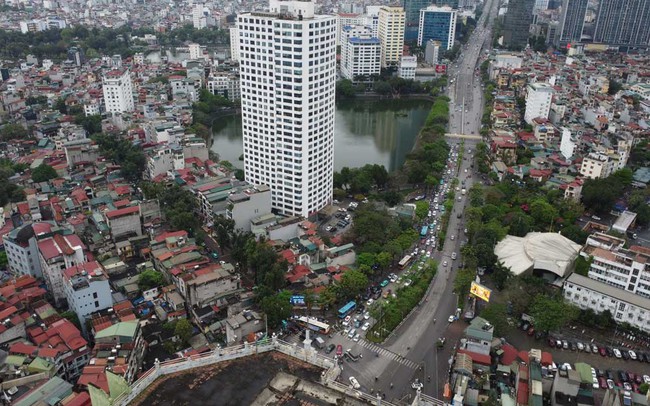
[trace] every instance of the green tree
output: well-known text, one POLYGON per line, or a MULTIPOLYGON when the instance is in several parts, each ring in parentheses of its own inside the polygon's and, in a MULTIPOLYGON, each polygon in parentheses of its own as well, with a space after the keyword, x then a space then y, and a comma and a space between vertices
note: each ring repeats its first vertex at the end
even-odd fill
POLYGON ((180 319, 175 323, 174 330, 174 335, 178 337, 183 346, 188 345, 189 341, 193 334, 193 328, 191 323, 186 319, 180 319))
POLYGON ((579 255, 576 260, 575 268, 574 272, 580 275, 584 276, 588 276, 588 273, 593 257, 588 258, 590 259, 586 259, 581 255, 579 255))
POLYGON ((288 319, 292 313, 292 306, 290 302, 291 296, 291 292, 285 290, 282 292, 263 298, 261 302, 261 308, 266 315, 269 327, 276 328, 280 326, 282 321, 288 319))
POLYGON ((421 220, 425 219, 427 217, 430 206, 429 202, 425 200, 420 200, 415 203, 416 207, 415 213, 417 218, 421 220))
POLYGON ((558 215, 557 209, 552 205, 541 198, 534 201, 530 204, 530 210, 531 216, 535 221, 536 225, 539 230, 547 230, 553 223, 558 215))
POLYGON ((56 170, 52 167, 44 163, 35 168, 32 172, 32 180, 37 183, 41 182, 45 182, 58 176, 56 170))
POLYGON ((81 329, 81 324, 77 314, 73 311, 69 310, 68 311, 62 312, 60 315, 74 324, 77 328, 81 329))
POLYGON ((534 323, 538 331, 549 332, 558 330, 577 318, 579 314, 579 308, 567 303, 561 297, 553 297, 539 293, 534 299, 530 311, 530 315, 534 318, 534 323))
POLYGON ((502 262, 497 262, 493 268, 493 271, 491 275, 491 278, 495 285, 498 290, 503 290, 507 285, 508 280, 514 276, 511 271, 509 267, 506 267, 502 262))
POLYGON ((648 392, 650 388, 650 384, 646 383, 641 383, 643 384, 639 385, 639 393, 643 395, 646 395, 648 392))
POLYGON ((356 297, 363 292, 366 288, 368 284, 368 280, 367 276, 363 273, 357 270, 349 270, 342 275, 341 280, 339 285, 340 291, 341 296, 346 299, 351 299, 356 297))
POLYGON ((27 130, 22 126, 18 124, 6 124, 0 128, 0 140, 5 141, 17 139, 25 139, 29 138, 27 130))
POLYGON ((347 79, 343 79, 336 82, 336 94, 337 98, 351 98, 355 97, 356 93, 356 89, 353 82, 347 79))
POLYGON ((454 291, 462 300, 469 293, 471 282, 475 281, 476 277, 476 271, 471 269, 465 269, 463 268, 458 271, 454 281, 454 291))
POLYGON ((508 332, 510 330, 510 326, 508 325, 507 318, 508 318, 506 305, 502 303, 490 303, 481 311, 480 316, 489 322, 495 327, 495 336, 505 336, 508 332))
POLYGON ((139 274, 138 287, 141 291, 145 291, 157 287, 162 286, 164 282, 164 278, 161 272, 149 269, 144 271, 139 274))

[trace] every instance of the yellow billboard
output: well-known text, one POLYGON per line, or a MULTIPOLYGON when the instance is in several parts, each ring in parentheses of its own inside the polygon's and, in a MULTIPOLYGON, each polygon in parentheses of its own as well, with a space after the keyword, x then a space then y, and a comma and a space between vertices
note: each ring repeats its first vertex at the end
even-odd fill
POLYGON ((479 284, 475 282, 472 282, 470 288, 470 293, 479 298, 487 302, 489 302, 491 294, 491 290, 486 287, 479 284))

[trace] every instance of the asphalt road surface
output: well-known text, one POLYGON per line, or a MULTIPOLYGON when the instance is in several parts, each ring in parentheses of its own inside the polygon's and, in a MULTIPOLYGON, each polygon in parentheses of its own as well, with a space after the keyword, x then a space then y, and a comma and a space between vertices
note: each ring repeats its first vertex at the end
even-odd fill
MULTIPOLYGON (((449 363, 455 346, 467 325, 462 321, 448 322, 449 317, 457 307, 457 298, 453 291, 453 280, 461 259, 451 260, 452 253, 460 253, 460 245, 463 240, 464 218, 457 218, 456 213, 463 213, 467 198, 463 195, 461 200, 456 199, 446 235, 443 251, 434 251, 433 258, 441 264, 430 290, 421 304, 384 344, 378 345, 363 340, 355 342, 339 334, 333 342, 341 343, 345 349, 350 348, 355 353, 364 355, 358 362, 344 362, 341 380, 346 383, 350 376, 355 376, 366 392, 385 393, 387 399, 407 399, 415 393, 411 384, 418 378, 424 385, 422 390, 426 394, 440 399, 448 377, 449 363), (445 337, 447 341, 443 349, 437 352, 436 342, 439 337, 445 337), (447 268, 442 265, 445 260, 448 264, 447 268), (456 238, 451 240, 453 234, 456 238)), ((497 0, 488 0, 482 16, 475 31, 455 64, 449 67, 449 78, 455 81, 449 85, 450 109, 450 119, 448 132, 452 134, 479 134, 483 105, 480 75, 476 71, 480 54, 491 45, 491 26, 497 11, 497 0), (485 18, 490 22, 484 26, 485 18)), ((456 168, 459 179, 466 181, 467 190, 479 179, 472 171, 469 150, 473 152, 478 141, 474 139, 465 139, 463 154, 466 158, 456 168)), ((447 142, 460 144, 460 139, 449 138, 447 142)))

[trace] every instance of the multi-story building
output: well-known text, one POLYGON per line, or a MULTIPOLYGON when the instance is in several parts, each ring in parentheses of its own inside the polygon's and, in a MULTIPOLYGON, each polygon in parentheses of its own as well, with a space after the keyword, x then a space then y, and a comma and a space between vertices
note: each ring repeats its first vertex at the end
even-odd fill
POLYGON ((342 76, 356 83, 372 81, 374 77, 378 76, 381 71, 381 43, 378 38, 371 37, 370 28, 364 27, 364 30, 369 32, 362 34, 352 34, 349 36, 345 29, 352 29, 352 27, 344 27, 344 38, 341 49, 341 72, 342 76))
POLYGON ((611 159, 608 155, 596 152, 593 152, 583 158, 579 171, 581 175, 591 179, 606 178, 614 172, 615 168, 615 161, 611 159))
POLYGON ((559 28, 559 35, 556 35, 557 44, 563 47, 569 44, 581 42, 589 0, 563 0, 561 7, 560 23, 559 28))
POLYGON ((235 228, 246 231, 251 231, 251 220, 261 215, 266 214, 271 212, 271 191, 266 185, 262 185, 252 186, 244 189, 240 192, 236 193, 232 193, 228 195, 226 207, 226 216, 235 222, 235 228))
POLYGON ((439 7, 444 6, 448 6, 454 9, 459 9, 459 0, 403 0, 402 5, 405 12, 405 28, 404 39, 407 41, 416 41, 418 38, 418 34, 420 22, 420 12, 421 10, 433 5, 439 7))
POLYGON ((336 19, 332 16, 314 14, 314 2, 270 0, 270 13, 245 13, 238 16, 238 25, 240 40, 240 69, 244 167, 247 181, 254 184, 266 184, 271 188, 273 208, 280 213, 309 216, 328 204, 332 197, 333 183, 334 107, 336 72, 336 19), (276 50, 277 44, 284 44, 281 51, 276 50))
POLYGON ((525 48, 528 43, 529 33, 533 15, 534 0, 510 0, 507 7, 507 11, 504 18, 504 22, 503 41, 506 46, 510 48, 521 49, 525 48))
POLYGON ((240 75, 234 72, 214 72, 209 75, 206 85, 208 90, 213 94, 222 96, 232 101, 237 101, 241 99, 240 86, 240 75))
POLYGON ((457 11, 447 6, 440 7, 430 6, 420 11, 419 27, 418 32, 418 46, 426 45, 429 40, 440 41, 442 49, 447 50, 451 49, 454 44, 456 27, 457 11))
MULTIPOLYGON (((144 355, 146 344, 143 338, 139 322, 135 320, 117 322, 111 325, 105 326, 99 330, 95 326, 95 344, 91 358, 90 365, 96 365, 103 366, 110 369, 113 373, 123 376, 126 381, 130 383, 137 377, 144 355)), ((86 368, 82 373, 86 375, 86 368)))
POLYGON ((102 77, 102 82, 105 107, 106 113, 119 113, 130 112, 134 110, 134 106, 133 89, 130 74, 128 69, 124 70, 111 70, 102 77))
POLYGON ((398 77, 405 79, 415 79, 417 66, 417 56, 403 56, 400 61, 398 73, 398 77))
POLYGON ((239 62, 240 52, 240 48, 239 31, 237 27, 229 27, 230 39, 230 59, 234 61, 239 62))
POLYGON ((378 32, 378 37, 381 42, 381 66, 384 67, 392 66, 396 67, 403 53, 405 21, 405 13, 403 7, 382 6, 379 11, 378 32))
POLYGON ((57 306, 61 305, 66 298, 64 287, 63 270, 82 263, 86 261, 83 244, 77 235, 73 234, 69 235, 65 235, 55 234, 54 236, 38 241, 39 256, 42 272, 48 288, 54 299, 57 306))
POLYGON ((92 261, 76 265, 68 268, 63 271, 64 279, 64 290, 69 308, 77 314, 85 334, 86 321, 92 313, 110 308, 113 304, 108 277, 105 273, 102 265, 96 261, 92 261))
POLYGON ((336 15, 337 23, 337 46, 343 46, 343 40, 342 33, 345 28, 351 26, 363 26, 366 19, 364 15, 353 13, 339 13, 336 15))
POLYGON ((534 119, 540 117, 547 119, 550 111, 552 98, 553 98, 554 90, 550 84, 546 83, 532 83, 527 86, 526 105, 524 119, 527 123, 532 125, 534 119))
POLYGON ((428 64, 433 65, 437 65, 440 59, 440 55, 441 43, 438 41, 430 40, 426 42, 425 55, 425 60, 428 64))
POLYGON ((41 265, 39 258, 38 241, 50 237, 55 233, 60 232, 53 223, 47 222, 38 222, 19 226, 3 236, 4 250, 7 256, 9 270, 14 276, 29 275, 39 278, 43 277, 41 265))
POLYGON ((648 47, 650 44, 650 12, 650 0, 600 0, 596 21, 593 42, 602 43, 615 46, 639 46, 648 47))
POLYGON ((226 306, 228 297, 238 292, 241 286, 239 276, 234 273, 234 269, 231 265, 232 273, 222 267, 210 269, 208 268, 204 269, 200 272, 189 272, 182 275, 176 280, 181 294, 190 308, 202 308, 206 306, 215 304, 219 306, 226 306))
POLYGON ((634 246, 629 249, 623 248, 624 240, 600 233, 596 233, 588 238, 586 245, 580 254, 584 257, 592 258, 587 277, 646 298, 650 298, 650 251, 641 247, 634 246))
POLYGON ((106 222, 110 230, 114 243, 131 237, 142 235, 142 231, 139 206, 135 205, 114 210, 106 211, 104 214, 106 222))
POLYGON ((574 273, 564 281, 564 298, 582 309, 590 309, 597 313, 601 313, 605 311, 609 311, 616 322, 628 324, 646 332, 650 332, 650 299, 636 295, 630 292, 596 280, 574 273))

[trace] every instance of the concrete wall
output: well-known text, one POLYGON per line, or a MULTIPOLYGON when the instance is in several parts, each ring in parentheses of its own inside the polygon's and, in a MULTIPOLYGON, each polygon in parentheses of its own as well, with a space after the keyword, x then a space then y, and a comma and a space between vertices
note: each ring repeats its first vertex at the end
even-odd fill
POLYGON ((133 214, 111 219, 109 224, 111 231, 112 236, 114 241, 118 240, 123 236, 130 235, 132 232, 138 236, 142 235, 142 231, 139 213, 135 213, 133 214))
POLYGON ((271 212, 271 191, 269 190, 249 195, 250 199, 248 200, 235 203, 230 213, 230 217, 235 221, 235 228, 245 231, 251 231, 251 220, 261 215, 266 214, 271 212))

